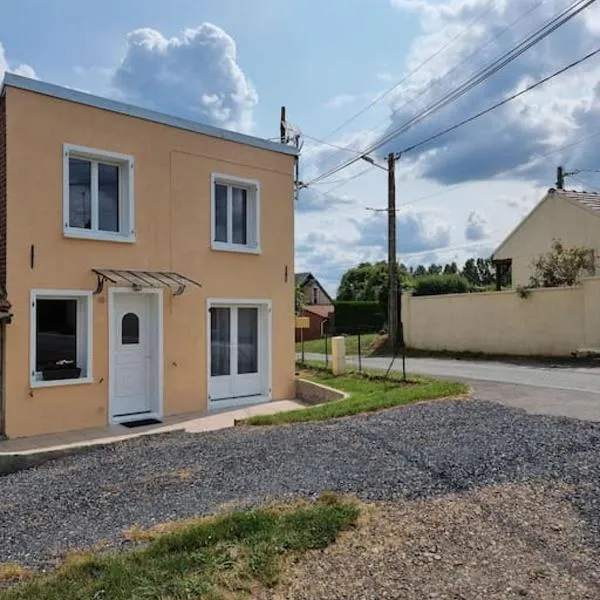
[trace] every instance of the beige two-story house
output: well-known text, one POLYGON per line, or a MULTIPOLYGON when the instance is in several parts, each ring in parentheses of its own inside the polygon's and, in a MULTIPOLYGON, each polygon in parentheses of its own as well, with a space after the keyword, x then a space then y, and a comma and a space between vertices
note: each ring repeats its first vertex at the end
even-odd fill
POLYGON ((293 397, 294 393, 294 357, 293 176, 296 150, 282 145, 7 73, 0 94, 0 280, 6 296, 0 303, 2 370, 1 428, 9 438, 128 422, 293 397))

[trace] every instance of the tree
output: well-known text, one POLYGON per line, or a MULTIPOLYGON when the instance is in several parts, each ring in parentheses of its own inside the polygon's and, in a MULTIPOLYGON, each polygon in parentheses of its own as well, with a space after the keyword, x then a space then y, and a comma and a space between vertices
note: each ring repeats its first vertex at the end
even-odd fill
POLYGON ((427 275, 427 270, 425 266, 423 265, 418 265, 414 271, 414 277, 417 278, 427 275))
POLYGON ((455 261, 451 263, 447 264, 444 266, 443 273, 444 275, 457 274, 458 274, 458 267, 455 261))
POLYGON ((465 263, 461 273, 472 285, 476 286, 480 285, 479 273, 476 262, 475 258, 469 258, 465 263))
POLYGON ((533 273, 530 279, 530 287, 561 287, 572 286, 580 283, 583 276, 595 274, 595 262, 593 249, 583 247, 577 247, 565 248, 560 240, 553 240, 551 251, 541 256, 533 262, 533 273))
MULTIPOLYGON (((376 301, 383 302, 383 298, 387 296, 388 292, 388 266, 386 261, 380 261, 376 263, 362 263, 356 267, 349 269, 342 277, 337 295, 337 300, 342 301, 376 301)), ((399 286, 408 278, 408 270, 404 264, 399 264, 397 269, 399 286)), ((387 297, 384 304, 387 305, 387 297)))
POLYGON ((375 297, 369 297, 371 293, 367 285, 370 277, 375 266, 368 262, 361 263, 356 267, 354 267, 345 272, 341 280, 337 295, 337 299, 341 301, 362 300, 375 300, 375 297))
POLYGON ((487 287, 495 283, 495 269, 491 259, 476 258, 478 259, 469 258, 465 263, 461 273, 472 285, 479 287, 487 287))
POLYGON ((478 258, 476 262, 477 266, 479 281, 479 285, 484 287, 492 285, 495 281, 495 276, 494 267, 491 259, 478 258))
POLYGON ((437 275, 442 273, 443 269, 442 265, 438 265, 434 263, 432 263, 427 270, 428 275, 437 275))

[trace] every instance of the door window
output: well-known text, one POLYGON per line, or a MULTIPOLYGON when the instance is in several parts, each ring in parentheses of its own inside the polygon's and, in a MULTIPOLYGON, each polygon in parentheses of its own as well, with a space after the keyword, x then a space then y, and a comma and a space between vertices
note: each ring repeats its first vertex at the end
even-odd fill
POLYGON ((258 308, 238 308, 238 354, 237 358, 238 366, 238 374, 258 373, 258 308))
POLYGON ((211 337, 211 376, 223 376, 230 375, 231 371, 230 357, 231 347, 231 309, 226 307, 214 307, 210 309, 211 337))
POLYGON ((131 312, 124 315, 122 319, 121 336, 121 341, 122 345, 132 345, 139 344, 140 339, 139 326, 139 317, 134 313, 131 312))

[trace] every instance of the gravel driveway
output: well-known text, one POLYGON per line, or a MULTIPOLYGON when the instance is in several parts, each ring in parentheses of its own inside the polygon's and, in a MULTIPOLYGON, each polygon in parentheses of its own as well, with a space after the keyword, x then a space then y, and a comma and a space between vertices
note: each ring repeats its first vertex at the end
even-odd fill
POLYGON ((232 502, 244 505, 291 495, 311 496, 325 490, 354 494, 366 500, 391 501, 398 499, 422 500, 443 494, 467 492, 487 485, 530 482, 564 486, 563 501, 574 507, 585 523, 586 544, 592 547, 600 540, 600 424, 560 418, 533 416, 520 410, 480 401, 430 402, 336 421, 263 429, 239 428, 204 434, 175 434, 138 438, 0 478, 0 563, 12 561, 44 568, 68 549, 89 547, 100 542, 126 544, 122 532, 134 524, 145 525, 212 511, 232 502))

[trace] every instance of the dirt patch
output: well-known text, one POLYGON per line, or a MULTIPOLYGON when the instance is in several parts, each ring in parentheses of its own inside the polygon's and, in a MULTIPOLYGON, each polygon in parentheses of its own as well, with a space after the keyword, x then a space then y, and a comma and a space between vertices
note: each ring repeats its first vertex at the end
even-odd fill
POLYGON ((528 598, 539 600, 590 600, 600 598, 600 556, 585 540, 586 526, 575 509, 564 498, 567 488, 527 484, 486 487, 467 493, 422 500, 368 505, 357 530, 343 535, 336 544, 322 551, 314 551, 302 557, 290 568, 288 577, 276 589, 256 594, 263 600, 335 599, 470 600, 506 600, 528 598))

